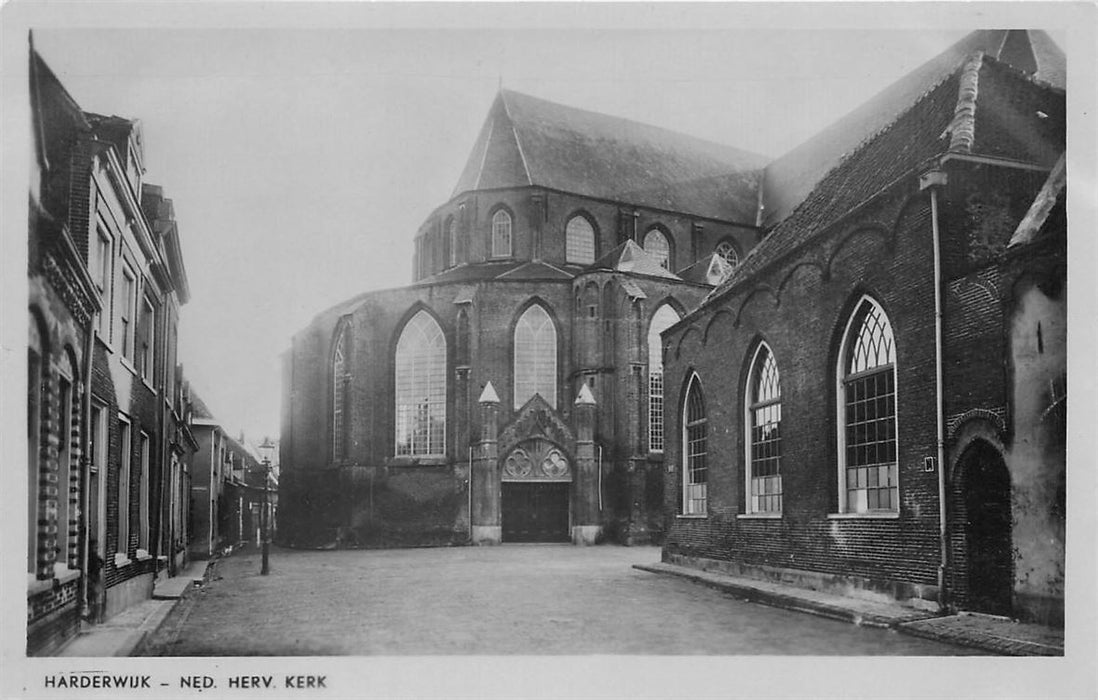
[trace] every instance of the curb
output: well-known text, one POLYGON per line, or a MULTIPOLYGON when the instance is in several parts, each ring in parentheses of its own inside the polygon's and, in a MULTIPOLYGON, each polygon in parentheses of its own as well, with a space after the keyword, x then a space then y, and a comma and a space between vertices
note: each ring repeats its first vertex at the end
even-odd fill
POLYGON ((897 631, 910 636, 918 637, 946 643, 979 649, 993 654, 1018 657, 1034 656, 1051 657, 1062 657, 1066 654, 1064 648, 1052 646, 1028 640, 1007 639, 1000 637, 985 639, 973 638, 966 635, 952 634, 947 631, 925 629, 915 626, 910 626, 905 623, 897 627, 897 631))
MULTIPOLYGON (((898 629, 901 624, 912 620, 856 611, 845 607, 805 599, 792 595, 773 592, 729 581, 719 580, 702 572, 696 573, 665 568, 658 565, 633 564, 633 568, 651 573, 676 576, 732 594, 749 601, 851 623, 860 626, 879 628, 898 629)), ((926 613, 927 618, 935 616, 926 613)))

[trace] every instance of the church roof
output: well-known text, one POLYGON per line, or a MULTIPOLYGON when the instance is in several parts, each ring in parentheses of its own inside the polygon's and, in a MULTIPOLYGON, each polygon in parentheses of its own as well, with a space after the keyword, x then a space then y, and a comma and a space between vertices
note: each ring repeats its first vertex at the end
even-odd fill
POLYGON ((733 268, 719 253, 713 252, 677 273, 680 278, 686 281, 706 285, 715 286, 724 281, 733 272, 733 268))
POLYGON ((508 90, 500 90, 455 188, 454 195, 467 191, 524 186, 538 186, 631 204, 681 212, 720 220, 754 223, 759 175, 767 159, 763 156, 650 125, 570 107, 508 90))
POLYGON ((1066 116, 1062 91, 1035 82, 1015 68, 976 52, 890 124, 843 159, 839 165, 826 174, 797 208, 742 260, 728 280, 710 294, 715 297, 805 244, 808 240, 902 178, 914 175, 917 169, 948 152, 1002 157, 1052 168, 1064 149, 1066 116))
POLYGON ((822 179, 830 171, 868 139, 878 133, 907 111, 929 91, 958 70, 968 57, 977 52, 1012 66, 1042 82, 1061 89, 1065 89, 1066 61, 1064 53, 1045 32, 1034 30, 979 30, 971 33, 934 58, 914 70, 811 138, 775 160, 766 167, 762 183, 763 223, 772 226, 787 218, 822 179))

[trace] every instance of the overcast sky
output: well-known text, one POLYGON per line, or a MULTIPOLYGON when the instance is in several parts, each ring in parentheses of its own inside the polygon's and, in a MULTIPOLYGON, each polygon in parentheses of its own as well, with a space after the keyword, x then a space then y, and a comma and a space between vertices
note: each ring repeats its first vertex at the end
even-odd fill
POLYGON ((964 35, 966 30, 875 31, 715 30, 660 29, 170 29, 36 29, 34 44, 84 110, 141 119, 144 129, 148 182, 160 184, 174 201, 192 295, 182 312, 179 355, 186 373, 220 420, 255 437, 278 434, 279 354, 316 313, 362 291, 404 285, 411 280, 412 236, 430 211, 448 199, 500 83, 505 87, 562 103, 646 122, 768 155, 778 156, 964 35))

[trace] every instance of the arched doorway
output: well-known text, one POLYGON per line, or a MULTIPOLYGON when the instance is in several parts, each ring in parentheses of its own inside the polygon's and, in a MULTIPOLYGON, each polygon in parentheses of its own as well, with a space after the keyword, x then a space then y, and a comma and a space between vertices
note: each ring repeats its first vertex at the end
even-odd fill
POLYGON ((572 477, 570 460, 558 446, 544 439, 536 438, 519 443, 502 462, 501 496, 502 542, 570 542, 570 498, 572 477))
POLYGON ((984 440, 976 440, 965 451, 960 460, 965 518, 963 523, 967 566, 967 608, 976 611, 1004 615, 1012 613, 1013 570, 1011 490, 1010 474, 999 452, 984 440))

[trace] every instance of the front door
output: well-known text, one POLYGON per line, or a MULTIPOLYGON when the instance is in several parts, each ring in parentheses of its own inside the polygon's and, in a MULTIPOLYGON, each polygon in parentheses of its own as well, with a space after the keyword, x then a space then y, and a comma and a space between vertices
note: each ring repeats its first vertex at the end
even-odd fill
POLYGON ((965 503, 967 518, 965 529, 967 543, 969 608, 976 611, 1005 615, 1011 614, 1013 579, 1011 487, 1009 473, 999 453, 989 445, 978 441, 967 450, 965 456, 965 503))
POLYGON ((537 482, 503 482, 502 487, 502 538, 504 542, 569 542, 569 483, 537 482))

